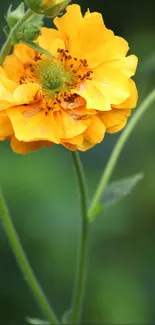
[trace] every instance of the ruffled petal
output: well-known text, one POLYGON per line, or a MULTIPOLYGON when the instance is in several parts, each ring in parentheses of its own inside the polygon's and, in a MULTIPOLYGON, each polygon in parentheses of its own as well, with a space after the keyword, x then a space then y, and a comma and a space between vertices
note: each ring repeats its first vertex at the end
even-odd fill
POLYGON ((123 59, 111 61, 103 63, 103 68, 115 68, 122 72, 123 73, 129 78, 134 75, 137 67, 138 62, 138 58, 134 55, 130 55, 130 56, 122 58, 123 59))
POLYGON ((119 60, 125 57, 129 49, 128 44, 124 39, 118 36, 112 35, 114 36, 105 42, 99 47, 94 47, 94 51, 88 53, 86 57, 85 57, 87 60, 90 68, 95 68, 101 65, 111 61, 119 60))
POLYGON ((67 12, 62 17, 58 18, 58 17, 54 19, 54 23, 58 29, 61 34, 62 39, 64 40, 66 48, 74 55, 75 54, 76 56, 77 52, 77 41, 80 39, 81 33, 80 33, 83 22, 83 18, 81 12, 80 6, 75 4, 67 7, 66 10, 67 12))
POLYGON ((45 28, 44 26, 41 30, 41 34, 38 38, 36 42, 37 43, 43 48, 49 52, 53 55, 56 56, 58 48, 64 49, 65 47, 64 41, 61 39, 61 35, 59 31, 56 30, 51 28, 45 28))
POLYGON ((18 85, 13 94, 14 100, 14 105, 28 104, 31 103, 35 102, 37 98, 36 97, 40 89, 40 85, 36 83, 25 83, 27 84, 18 85))
POLYGON ((6 109, 11 106, 14 101, 14 98, 11 92, 6 89, 1 83, 0 85, 0 110, 2 110, 6 109))
POLYGON ((90 123, 90 118, 76 118, 72 112, 69 113, 64 111, 57 111, 56 114, 55 120, 56 120, 60 133, 60 138, 63 139, 67 139, 72 138, 84 132, 90 123))
POLYGON ((102 90, 100 91, 96 85, 93 81, 87 80, 82 86, 79 90, 75 90, 76 93, 83 97, 86 101, 86 108, 89 109, 94 109, 98 110, 103 111, 111 110, 110 103, 104 94, 102 90))
POLYGON ((121 109, 123 108, 127 108, 132 109, 130 108, 135 108, 137 103, 138 98, 138 94, 136 86, 133 80, 131 79, 129 80, 130 88, 130 95, 124 102, 119 105, 113 105, 113 107, 121 109))
POLYGON ((106 130, 105 126, 100 118, 94 115, 91 118, 91 122, 90 124, 84 133, 84 139, 85 139, 90 142, 94 144, 100 143, 103 139, 105 134, 105 130, 106 130))
POLYGON ((3 67, 7 77, 11 80, 12 80, 18 84, 21 76, 24 72, 24 67, 22 62, 17 58, 15 54, 10 54, 12 55, 7 56, 4 62, 3 67))
POLYGON ((117 109, 112 109, 112 110, 108 112, 104 112, 100 113, 100 118, 104 124, 106 128, 106 132, 111 133, 115 133, 120 131, 126 125, 127 119, 130 115, 131 111, 130 109, 121 109, 123 110, 117 109))
POLYGON ((80 58, 84 58, 88 60, 89 66, 93 68, 105 61, 115 60, 125 56, 128 50, 128 44, 123 38, 115 36, 113 32, 105 27, 103 19, 101 14, 96 12, 90 14, 89 9, 86 13, 84 17, 82 16, 80 6, 74 4, 67 7, 67 13, 59 18, 55 18, 54 22, 61 34, 62 39, 64 39, 66 47, 71 53, 71 54, 80 58))
POLYGON ((8 116, 5 111, 1 111, 0 114, 0 137, 5 137, 3 138, 10 136, 12 136, 14 133, 12 126, 12 125, 8 116))
POLYGON ((99 67, 95 72, 93 77, 95 77, 93 81, 97 89, 102 93, 104 97, 108 99, 109 103, 117 105, 121 103, 127 99, 130 95, 130 86, 129 79, 122 73, 119 70, 110 68, 104 68, 100 70, 99 67))
POLYGON ((37 151, 39 149, 43 146, 50 148, 53 144, 52 142, 44 141, 27 142, 19 141, 13 136, 11 139, 11 142, 10 142, 12 150, 16 153, 25 155, 26 154, 33 151, 37 151))
POLYGON ((14 46, 14 51, 13 53, 19 61, 23 64, 27 63, 28 62, 34 62, 36 54, 36 52, 30 47, 23 43, 19 43, 14 46))
POLYGON ((57 125, 54 119, 53 114, 50 110, 46 116, 45 112, 41 111, 37 113, 32 116, 25 116, 25 106, 20 106, 16 108, 14 107, 9 108, 7 111, 9 117, 13 126, 15 137, 20 141, 24 141, 26 142, 40 140, 45 140, 50 141, 55 143, 59 143, 60 139, 59 134, 59 130, 57 125))
POLYGON ((80 134, 72 138, 68 139, 61 139, 61 142, 62 144, 69 143, 72 145, 77 145, 75 146, 80 145, 81 145, 83 141, 83 134, 80 134))

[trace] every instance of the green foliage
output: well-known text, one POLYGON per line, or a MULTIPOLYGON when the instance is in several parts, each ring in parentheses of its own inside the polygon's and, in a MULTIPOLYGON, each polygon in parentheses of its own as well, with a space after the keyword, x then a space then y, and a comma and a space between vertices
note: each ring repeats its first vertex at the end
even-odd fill
MULTIPOLYGON (((139 123, 122 154, 113 176, 116 180, 122 175, 132 175, 137 170, 144 170, 145 178, 129 198, 104 210, 104 218, 100 218, 94 223, 90 238, 91 242, 90 249, 91 261, 89 265, 85 306, 82 323, 101 324, 155 324, 155 318, 154 308, 155 302, 154 290, 155 278, 155 261, 154 257, 155 237, 155 178, 154 174, 155 156, 155 110, 153 109, 139 123)), ((69 153, 58 146, 48 149, 43 148, 39 151, 22 157, 17 155, 12 152, 7 142, 1 142, 0 181, 10 209, 11 215, 29 259, 50 300, 55 306, 59 314, 70 304, 71 288, 75 271, 75 264, 77 248, 77 235, 79 228, 79 202, 76 191, 69 153)), ((151 62, 149 73, 141 73, 142 60, 149 59, 149 53, 154 53, 155 18, 154 20, 155 2, 150 1, 147 6, 140 0, 129 2, 119 0, 113 3, 113 10, 111 10, 111 2, 105 1, 80 0, 77 2, 83 6, 83 11, 89 7, 91 11, 96 10, 102 12, 106 25, 116 33, 126 37, 130 44, 131 52, 139 56, 139 67, 136 76, 139 92, 139 97, 141 101, 155 85, 154 62, 151 62), (152 77, 150 82, 150 73, 152 77)), ((38 309, 16 264, 11 252, 1 224, 0 226, 0 324, 5 325, 24 324, 25 315, 37 315, 41 319, 38 309)), ((90 194, 92 194, 98 182, 110 152, 118 136, 107 135, 102 144, 81 155, 83 160, 89 183, 90 194)), ((0 23, 1 31, 3 27, 3 15, 11 1, 6 0, 1 2, 0 23)), ((47 21, 51 27, 51 20, 47 21)))
POLYGON ((142 173, 139 173, 132 176, 125 178, 119 180, 112 183, 108 185, 103 194, 103 196, 101 200, 102 201, 104 206, 108 206, 116 203, 126 196, 130 194, 135 187, 144 176, 142 173))
POLYGON ((28 317, 26 320, 27 320, 28 324, 33 325, 50 325, 50 323, 48 321, 44 320, 36 319, 28 317))
POLYGON ((25 12, 25 7, 23 1, 13 12, 12 9, 12 3, 9 7, 7 12, 6 19, 7 23, 10 28, 13 28, 16 24, 23 16, 25 12))
POLYGON ((63 325, 70 324, 71 320, 71 316, 72 310, 71 309, 67 309, 63 314, 61 320, 61 324, 63 325))

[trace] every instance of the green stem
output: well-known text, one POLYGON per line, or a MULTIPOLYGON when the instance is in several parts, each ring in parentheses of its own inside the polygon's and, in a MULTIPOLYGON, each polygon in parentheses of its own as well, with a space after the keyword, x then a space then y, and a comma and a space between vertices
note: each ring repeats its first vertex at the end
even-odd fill
POLYGON ((28 9, 24 16, 20 19, 12 29, 8 37, 1 50, 0 55, 0 65, 2 65, 6 56, 7 56, 11 48, 12 44, 12 36, 15 35, 20 28, 23 24, 28 19, 35 14, 34 13, 34 12, 29 9, 28 9))
POLYGON ((51 324, 59 324, 59 323, 52 309, 51 308, 47 299, 39 284, 26 256, 24 251, 20 243, 20 241, 16 231, 13 225, 4 199, 1 193, 0 194, 0 212, 3 223, 6 233, 11 245, 12 250, 15 256, 20 268, 23 273, 25 278, 26 278, 29 285, 35 298, 39 305, 44 315, 50 323, 51 324))
POLYGON ((84 292, 85 280, 86 258, 87 249, 88 233, 88 228, 87 207, 87 190, 84 173, 83 169, 78 152, 72 152, 72 156, 76 171, 78 179, 80 192, 81 202, 82 222, 82 226, 80 242, 78 261, 77 268, 77 273, 75 282, 75 286, 72 304, 72 311, 71 324, 73 325, 77 324, 81 315, 82 309, 82 304, 84 292))
POLYGON ((147 109, 148 109, 155 99, 155 90, 153 90, 147 97, 136 111, 126 127, 119 138, 113 150, 106 167, 103 173, 100 181, 94 196, 91 203, 88 214, 89 218, 91 221, 93 217, 93 213, 101 198, 108 182, 115 167, 121 152, 126 142, 135 126, 147 109))

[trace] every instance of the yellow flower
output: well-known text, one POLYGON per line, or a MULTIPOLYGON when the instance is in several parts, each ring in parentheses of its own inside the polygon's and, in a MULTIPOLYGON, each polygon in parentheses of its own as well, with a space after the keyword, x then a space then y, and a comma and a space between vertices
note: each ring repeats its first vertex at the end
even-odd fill
POLYGON ((125 125, 132 108, 136 107, 137 97, 136 87, 131 77, 135 72, 137 64, 137 59, 135 55, 126 56, 128 49, 128 44, 123 38, 115 36, 113 32, 105 27, 101 14, 87 11, 83 18, 79 5, 69 5, 67 9, 67 13, 60 18, 55 18, 54 22, 58 30, 42 28, 42 32, 36 41, 38 45, 52 54, 53 58, 37 52, 23 44, 15 45, 13 54, 7 57, 0 72, 0 140, 9 139, 13 150, 18 153, 24 154, 30 151, 36 150, 42 146, 50 146, 54 144, 61 144, 71 150, 78 150, 85 151, 103 140, 105 132, 114 133, 120 131, 125 125))

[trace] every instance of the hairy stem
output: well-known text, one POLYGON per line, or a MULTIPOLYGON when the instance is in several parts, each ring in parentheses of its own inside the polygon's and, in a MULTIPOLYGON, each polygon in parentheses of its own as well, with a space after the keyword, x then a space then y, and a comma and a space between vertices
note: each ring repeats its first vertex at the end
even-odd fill
POLYGON ((87 250, 88 232, 88 228, 87 207, 87 190, 84 173, 83 169, 78 152, 72 152, 72 156, 77 175, 79 186, 81 201, 82 226, 81 232, 80 235, 80 243, 78 260, 77 267, 77 273, 75 282, 75 286, 72 304, 72 311, 71 324, 73 325, 77 324, 81 315, 82 309, 82 304, 84 292, 85 282, 86 257, 87 250))

